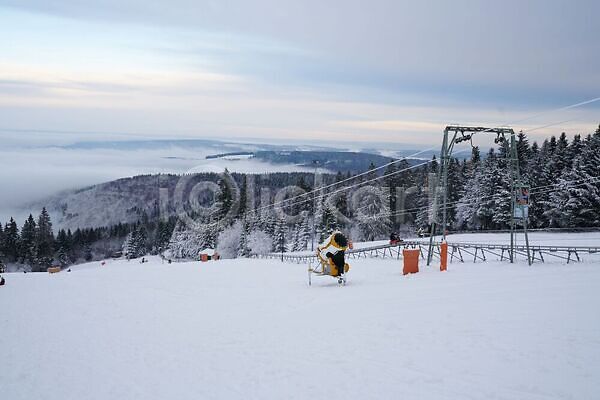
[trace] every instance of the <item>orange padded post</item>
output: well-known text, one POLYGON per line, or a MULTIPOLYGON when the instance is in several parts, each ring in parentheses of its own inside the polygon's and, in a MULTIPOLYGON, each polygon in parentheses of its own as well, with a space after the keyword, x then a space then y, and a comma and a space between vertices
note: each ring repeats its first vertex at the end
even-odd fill
POLYGON ((440 271, 447 271, 447 267, 448 245, 445 241, 441 243, 440 248, 440 271))
POLYGON ((420 250, 416 249, 403 249, 403 257, 404 263, 403 270, 403 274, 406 275, 410 273, 416 273, 419 271, 418 267, 418 263, 420 254, 420 250))

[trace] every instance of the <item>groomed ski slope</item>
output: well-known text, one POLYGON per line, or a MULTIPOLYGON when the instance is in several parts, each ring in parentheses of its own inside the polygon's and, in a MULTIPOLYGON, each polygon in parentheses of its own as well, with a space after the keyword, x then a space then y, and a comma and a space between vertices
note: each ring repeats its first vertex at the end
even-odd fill
POLYGON ((329 277, 314 278, 313 287, 307 287, 306 265, 285 264, 272 260, 223 260, 218 262, 162 264, 156 257, 143 265, 135 261, 108 261, 104 267, 97 262, 74 267, 72 273, 46 274, 6 274, 7 285, 0 288, 0 398, 13 400, 152 399, 449 399, 600 399, 600 263, 589 256, 580 264, 511 265, 503 263, 451 264, 447 273, 431 269, 412 276, 402 277, 400 261, 367 259, 353 261, 348 286, 340 287, 329 277))
MULTIPOLYGON (((530 245, 558 246, 589 246, 600 247, 600 231, 582 232, 551 232, 533 231, 528 234, 530 245)), ((490 244, 510 244, 510 235, 507 231, 500 233, 452 233, 447 236, 448 243, 467 243, 490 244)), ((352 248, 359 249, 388 244, 390 240, 378 240, 380 241, 362 242, 355 242, 352 248)), ((407 237, 402 238, 407 241, 418 241, 428 245, 430 238, 407 237)), ((522 231, 517 231, 515 238, 515 243, 525 245, 525 240, 522 231)), ((311 251, 294 252, 294 254, 305 255, 312 254, 311 251)), ((435 236, 436 241, 441 240, 441 236, 435 236)))

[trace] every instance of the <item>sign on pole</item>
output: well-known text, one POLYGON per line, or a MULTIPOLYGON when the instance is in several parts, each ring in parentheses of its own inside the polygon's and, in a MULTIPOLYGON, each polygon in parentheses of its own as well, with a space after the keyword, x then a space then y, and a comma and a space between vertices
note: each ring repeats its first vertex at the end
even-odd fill
POLYGON ((514 219, 528 219, 528 210, 530 202, 529 187, 527 186, 520 186, 515 189, 514 210, 514 219))

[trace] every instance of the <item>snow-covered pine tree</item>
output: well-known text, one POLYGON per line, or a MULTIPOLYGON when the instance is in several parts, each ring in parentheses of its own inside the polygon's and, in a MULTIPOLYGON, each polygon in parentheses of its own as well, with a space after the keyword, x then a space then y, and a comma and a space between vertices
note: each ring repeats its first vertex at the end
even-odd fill
POLYGON ((237 257, 248 257, 250 254, 250 250, 248 246, 248 239, 250 232, 250 225, 249 221, 245 215, 242 220, 242 226, 240 236, 240 240, 238 252, 237 257))
POLYGON ((286 224, 284 218, 278 218, 273 238, 273 251, 279 253, 286 251, 286 224))
POLYGON ((93 258, 93 253, 90 244, 86 244, 84 247, 84 257, 85 261, 91 261, 93 258))
POLYGON ((259 230, 255 230, 250 233, 248 240, 248 246, 252 255, 263 255, 267 254, 272 251, 273 244, 273 240, 272 236, 263 231, 259 230))
POLYGON ((44 270, 51 266, 54 256, 54 237, 50 217, 45 207, 44 206, 38 218, 36 239, 37 255, 37 261, 41 270, 44 270))
POLYGON ((325 240, 338 228, 336 216, 332 206, 326 202, 322 205, 322 209, 321 218, 318 224, 319 243, 321 243, 325 240))
POLYGON ((172 231, 174 226, 174 222, 168 221, 159 220, 157 227, 155 236, 154 245, 156 252, 160 253, 164 251, 167 247, 170 239, 172 235, 172 231))
POLYGON ((147 231, 143 224, 137 224, 134 228, 127 236, 123 245, 123 254, 129 259, 141 257, 147 254, 147 231))
POLYGON ((274 236, 277 224, 277 220, 274 213, 271 209, 267 209, 267 210, 263 212, 260 216, 259 223, 259 229, 265 232, 271 236, 274 236))
POLYGON ((481 197, 481 174, 479 170, 473 172, 469 179, 466 182, 465 187, 459 200, 456 206, 456 228, 461 229, 476 230, 482 228, 477 215, 477 211, 481 197))
POLYGON ((147 245, 148 235, 147 230, 144 224, 140 224, 137 229, 137 233, 135 235, 135 247, 136 257, 141 257, 147 254, 147 245))
MULTIPOLYGON (((532 145, 532 159, 529 165, 528 179, 532 188, 539 187, 547 188, 552 186, 552 176, 548 172, 547 162, 552 155, 551 150, 550 142, 546 139, 537 152, 537 142, 532 145)), ((529 216, 529 225, 533 228, 543 228, 548 226, 547 219, 544 214, 547 209, 547 204, 549 196, 547 191, 543 190, 532 195, 530 199, 529 216)))
POLYGON ((321 238, 325 236, 322 232, 322 223, 324 216, 324 212, 325 206, 322 198, 317 198, 316 202, 314 206, 315 209, 313 217, 314 223, 314 232, 311 233, 314 234, 313 239, 317 244, 321 242, 321 238))
POLYGON ((580 156, 581 152, 583 151, 584 145, 584 144, 581 138, 581 135, 578 134, 574 136, 572 141, 567 150, 567 158, 569 162, 568 168, 569 166, 570 168, 572 164, 576 157, 580 156))
POLYGON ((14 219, 11 217, 9 221, 5 226, 5 230, 4 253, 6 257, 6 261, 11 262, 16 262, 19 257, 20 241, 20 237, 18 227, 14 219))
POLYGON ((290 245, 288 247, 292 252, 297 251, 299 238, 300 227, 300 223, 299 223, 292 225, 292 236, 290 245))
POLYGON ((524 173, 527 169, 531 154, 531 150, 529 145, 529 141, 526 135, 522 130, 517 135, 517 152, 518 160, 521 172, 524 173))
POLYGON ((572 167, 565 171, 559 180, 554 191, 550 192, 549 207, 547 212, 554 224, 563 227, 577 227, 600 226, 600 188, 594 182, 593 177, 588 174, 584 158, 580 154, 573 162, 572 167))
POLYGON ((381 237, 387 237, 390 231, 389 206, 387 199, 381 188, 375 187, 368 187, 368 191, 364 190, 358 198, 357 207, 359 211, 356 216, 357 224, 363 236, 363 239, 371 241, 381 237))
POLYGON ((244 173, 242 180, 241 186, 239 192, 240 193, 239 197, 239 201, 238 216, 245 216, 246 212, 248 208, 249 198, 252 194, 248 192, 248 186, 247 177, 244 173))
POLYGON ((570 156, 569 149, 569 144, 565 132, 562 132, 557 142, 556 149, 554 154, 555 172, 557 179, 562 173, 565 168, 569 167, 573 160, 568 157, 570 156))
POLYGON ((240 250, 241 237, 243 232, 243 225, 242 221, 238 220, 236 222, 221 231, 218 237, 216 249, 222 258, 226 258, 228 259, 237 257, 240 250))
POLYGON ((70 259, 69 259, 67 250, 64 247, 60 246, 57 252, 57 260, 61 267, 63 268, 67 267, 70 263, 70 259))
POLYGON ((511 171, 508 160, 505 158, 497 158, 495 186, 493 192, 494 207, 493 208, 492 222, 494 223, 494 228, 501 229, 509 227, 512 219, 512 205, 513 197, 511 171))
POLYGON ((483 188, 482 187, 482 167, 479 147, 472 147, 471 159, 463 170, 464 176, 464 181, 463 188, 459 196, 458 202, 456 206, 456 227, 460 229, 466 229, 473 230, 481 228, 481 223, 477 215, 480 200, 482 197, 483 188))
POLYGON ((174 230, 170 241, 168 247, 173 257, 187 259, 197 259, 199 252, 208 247, 211 248, 215 248, 215 243, 216 239, 212 236, 216 234, 217 230, 212 224, 205 226, 198 226, 191 228, 189 228, 180 221, 176 226, 174 230))
POLYGON ((131 233, 128 233, 123 243, 122 248, 122 252, 124 256, 128 259, 136 258, 134 256, 133 234, 133 232, 129 232, 131 233))
MULTIPOLYGON (((456 205, 460 198, 460 195, 463 190, 463 181, 462 168, 460 163, 457 158, 452 158, 449 163, 448 174, 447 219, 449 229, 451 227, 456 226, 456 218, 457 216, 456 205)), ((440 206, 443 207, 443 200, 440 206)))
POLYGON ((21 231, 20 252, 21 262, 28 264, 32 269, 34 271, 41 271, 37 258, 36 236, 36 223, 31 213, 25 222, 21 231))
POLYGON ((482 162, 482 169, 480 179, 480 197, 476 211, 476 215, 481 225, 482 229, 492 229, 494 226, 493 217, 496 210, 496 201, 495 197, 496 188, 500 186, 499 170, 497 156, 493 148, 491 148, 486 159, 482 162))
POLYGON ((4 252, 5 248, 5 238, 4 229, 1 223, 0 224, 0 262, 2 262, 6 256, 4 252))
MULTIPOLYGON (((234 180, 227 169, 224 170, 224 176, 220 178, 218 183, 219 189, 216 200, 218 207, 218 220, 223 219, 227 215, 231 208, 233 204, 233 196, 232 189, 228 183, 234 180)), ((216 234, 215 236, 215 242, 216 240, 216 234)))
POLYGON ((307 216, 305 212, 305 215, 301 222, 298 234, 298 238, 296 244, 296 251, 303 251, 307 249, 307 246, 310 240, 311 234, 311 227, 310 227, 308 215, 307 216))

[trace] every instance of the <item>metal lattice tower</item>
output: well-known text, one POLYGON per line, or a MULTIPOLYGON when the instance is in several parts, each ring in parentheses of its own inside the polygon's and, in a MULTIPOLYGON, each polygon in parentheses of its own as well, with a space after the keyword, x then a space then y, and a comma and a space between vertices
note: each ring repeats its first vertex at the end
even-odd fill
POLYGON ((427 265, 430 265, 433 255, 434 238, 436 234, 437 222, 439 207, 439 195, 442 194, 443 201, 442 206, 442 221, 440 225, 442 237, 445 241, 447 230, 448 181, 448 173, 452 152, 456 144, 466 141, 471 142, 473 135, 480 133, 488 133, 497 135, 493 142, 497 144, 503 144, 509 137, 509 164, 512 190, 511 191, 511 218, 510 261, 514 263, 516 230, 518 223, 522 224, 526 244, 528 264, 532 264, 527 231, 527 204, 529 193, 528 187, 521 180, 516 142, 514 130, 510 128, 492 128, 450 125, 445 128, 442 146, 436 179, 432 209, 432 217, 427 265), (526 194, 526 200, 523 199, 526 194))

